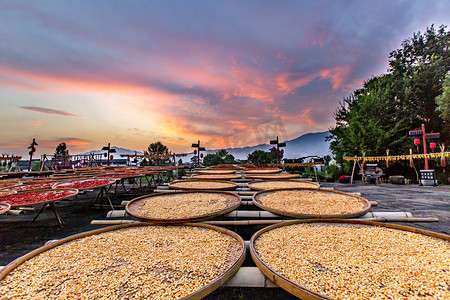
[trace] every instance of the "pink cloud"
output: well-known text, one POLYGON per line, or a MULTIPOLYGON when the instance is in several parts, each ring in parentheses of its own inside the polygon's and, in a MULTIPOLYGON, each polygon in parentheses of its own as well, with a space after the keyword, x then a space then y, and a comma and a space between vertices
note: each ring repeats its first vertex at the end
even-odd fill
POLYGON ((274 97, 279 94, 272 82, 270 73, 260 72, 262 71, 257 69, 260 67, 253 68, 244 64, 239 64, 234 58, 230 68, 229 74, 233 82, 232 89, 233 90, 232 94, 233 96, 242 98, 247 97, 269 104, 274 102, 274 97))
POLYGON ((314 80, 318 76, 314 73, 298 72, 288 72, 280 74, 276 77, 276 82, 279 89, 285 93, 292 93, 296 89, 304 86, 308 84, 314 80))
POLYGON ((321 71, 320 72, 320 76, 324 79, 328 79, 331 81, 333 89, 336 90, 347 86, 350 75, 352 71, 352 67, 350 65, 346 65, 344 66, 337 67, 330 69, 325 69, 321 71))
POLYGON ((86 147, 92 145, 92 141, 85 139, 78 138, 72 137, 64 137, 60 138, 43 140, 37 140, 38 143, 40 147, 50 149, 55 148, 61 143, 66 143, 67 146, 69 150, 69 152, 71 148, 76 149, 86 149, 86 147))
MULTIPOLYGON (((127 106, 142 112, 148 111, 154 113, 160 130, 165 136, 164 141, 178 146, 181 142, 174 138, 183 137, 186 141, 200 139, 212 141, 214 137, 219 137, 253 130, 253 122, 275 115, 282 115, 288 123, 297 124, 301 120, 310 126, 314 123, 309 113, 304 111, 299 115, 297 111, 304 108, 300 106, 293 110, 279 107, 283 104, 283 96, 295 93, 296 89, 306 86, 316 78, 322 78, 330 81, 337 88, 344 85, 345 69, 334 68, 320 73, 296 72, 283 72, 265 69, 258 64, 239 63, 235 60, 225 67, 227 73, 210 74, 207 69, 214 68, 210 65, 202 65, 202 69, 180 62, 172 62, 160 79, 154 81, 153 74, 148 74, 147 83, 144 79, 146 75, 144 67, 136 69, 136 76, 127 77, 127 74, 122 74, 118 77, 114 75, 110 77, 99 73, 92 73, 88 81, 68 76, 55 76, 51 74, 26 72, 18 70, 11 70, 23 82, 38 86, 43 90, 64 94, 73 90, 79 93, 107 93, 113 95, 125 95, 128 100, 127 106), (176 82, 170 81, 172 75, 176 82)), ((238 138, 242 141, 252 144, 257 140, 256 136, 249 139, 238 138)), ((77 142, 72 145, 78 149, 90 145, 77 142)), ((108 103, 109 106, 117 105, 117 109, 121 111, 120 103, 108 103)), ((278 56, 285 63, 289 63, 288 57, 278 56)), ((218 138, 217 145, 226 145, 218 138)), ((60 111, 60 116, 71 112, 60 111)), ((56 141, 48 147, 56 147, 56 141)), ((160 134, 156 128, 154 135, 160 134)), ((219 68, 225 68, 223 63, 219 68)))
POLYGON ((20 142, 14 141, 11 143, 4 143, 0 144, 0 149, 20 149, 24 147, 28 147, 29 144, 24 142, 20 142))
POLYGON ((283 117, 283 119, 288 123, 290 124, 297 123, 300 119, 303 126, 306 124, 309 128, 316 126, 317 124, 313 117, 313 110, 315 110, 311 107, 308 107, 303 109, 299 112, 294 113, 296 114, 290 114, 283 117))

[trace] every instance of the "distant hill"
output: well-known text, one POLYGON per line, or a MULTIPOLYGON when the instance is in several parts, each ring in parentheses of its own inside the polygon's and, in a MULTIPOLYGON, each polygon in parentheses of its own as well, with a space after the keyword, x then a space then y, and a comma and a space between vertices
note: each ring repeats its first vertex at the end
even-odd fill
MULTIPOLYGON (((324 156, 330 154, 329 147, 329 142, 325 141, 325 138, 330 134, 327 130, 326 132, 311 133, 305 134, 292 140, 286 141, 286 147, 284 148, 284 158, 293 159, 308 156, 324 156)), ((247 159, 248 155, 249 154, 256 150, 269 151, 273 146, 269 144, 260 144, 252 147, 232 148, 225 149, 237 159, 243 160, 247 159)), ((143 152, 113 146, 111 149, 115 149, 117 153, 112 153, 115 159, 119 159, 121 154, 134 154, 136 153, 142 155, 143 152)), ((106 152, 103 150, 93 150, 82 154, 88 154, 92 153, 97 154, 102 154, 106 152)), ((189 162, 193 155, 193 153, 189 153, 186 157, 182 157, 183 162, 189 162)), ((220 148, 215 150, 209 150, 202 152, 205 155, 217 152, 220 148)))
MULTIPOLYGON (((292 140, 286 141, 286 147, 284 148, 284 158, 293 159, 308 156, 323 156, 331 154, 329 148, 330 143, 325 140, 326 136, 331 134, 327 131, 325 132, 311 133, 305 134, 292 140)), ((269 151, 274 145, 266 144, 260 144, 252 147, 232 148, 227 148, 225 149, 237 159, 246 160, 249 154, 256 150, 269 151)), ((203 151, 204 155, 217 152, 220 148, 215 150, 211 150, 203 151)), ((183 162, 189 161, 193 155, 193 154, 183 158, 183 162)))

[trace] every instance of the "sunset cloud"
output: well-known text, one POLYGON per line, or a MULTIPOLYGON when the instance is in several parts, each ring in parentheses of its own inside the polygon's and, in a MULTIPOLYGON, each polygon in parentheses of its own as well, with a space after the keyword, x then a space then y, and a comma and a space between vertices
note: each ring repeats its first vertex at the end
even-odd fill
MULTIPOLYGON (((33 106, 22 106, 19 108, 26 110, 40 113, 56 115, 68 117, 82 118, 79 116, 65 111, 59 110, 46 108, 33 106)), ((38 124, 41 125, 43 124, 38 124)))
POLYGON ((71 149, 80 150, 86 150, 88 146, 93 145, 92 141, 86 139, 71 137, 61 137, 59 138, 50 139, 44 140, 37 140, 38 144, 38 148, 41 147, 52 149, 54 150, 61 143, 66 143, 67 146, 70 152, 71 149))
POLYGON ((69 147, 77 149, 86 149, 86 147, 92 145, 92 141, 85 139, 70 137, 63 137, 65 138, 56 139, 58 140, 65 143, 69 147))
POLYGON ((349 84, 350 82, 348 79, 350 78, 350 74, 352 70, 351 66, 347 65, 347 66, 338 67, 331 69, 324 70, 320 71, 320 76, 324 79, 329 79, 332 84, 333 89, 336 90, 341 88, 349 84))

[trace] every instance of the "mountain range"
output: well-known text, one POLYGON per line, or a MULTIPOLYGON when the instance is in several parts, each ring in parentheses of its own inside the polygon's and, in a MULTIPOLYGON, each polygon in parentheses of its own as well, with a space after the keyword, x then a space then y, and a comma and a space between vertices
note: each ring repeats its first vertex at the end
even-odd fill
MULTIPOLYGON (((293 159, 308 156, 324 156, 330 154, 329 147, 330 143, 326 140, 326 136, 331 134, 327 131, 324 132, 308 133, 286 142, 286 147, 284 148, 284 158, 293 159)), ((269 144, 260 144, 252 147, 232 148, 227 148, 225 149, 237 159, 243 160, 247 159, 248 155, 249 154, 256 150, 268 151, 274 146, 269 144)), ((142 154, 144 152, 117 147, 111 147, 111 149, 115 149, 117 153, 112 153, 115 159, 119 159, 121 154, 142 154)), ((189 162, 194 154, 191 151, 186 157, 182 157, 183 162, 189 162)), ((82 154, 92 153, 97 154, 102 154, 106 152, 103 150, 93 150, 82 154)), ((221 149, 214 150, 208 150, 201 152, 205 155, 214 153, 221 149)))
MULTIPOLYGON (((284 151, 284 158, 293 159, 308 156, 324 156, 330 154, 329 147, 330 143, 326 140, 326 136, 331 134, 327 131, 323 132, 305 134, 294 139, 286 141, 286 147, 282 148, 284 151)), ((256 150, 268 151, 275 145, 265 144, 260 144, 252 147, 232 148, 227 148, 225 149, 237 159, 243 160, 247 159, 248 155, 249 154, 256 150)), ((204 155, 217 152, 217 150, 209 150, 203 151, 204 155)), ((191 155, 183 158, 183 161, 190 161, 191 155)))

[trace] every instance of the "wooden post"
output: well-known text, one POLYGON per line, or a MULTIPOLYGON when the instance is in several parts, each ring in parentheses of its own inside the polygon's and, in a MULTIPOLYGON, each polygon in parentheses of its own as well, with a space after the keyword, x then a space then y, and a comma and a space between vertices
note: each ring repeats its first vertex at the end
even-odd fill
POLYGON ((107 159, 107 166, 111 165, 110 164, 110 143, 108 143, 107 159))
POLYGON ((35 138, 33 138, 33 140, 29 147, 27 148, 30 149, 29 155, 30 155, 29 165, 28 168, 28 172, 32 171, 31 170, 32 159, 33 155, 36 150, 35 146, 37 146, 38 145, 36 141, 35 142, 35 138))
POLYGON ((425 170, 428 170, 429 168, 428 164, 428 160, 426 156, 427 152, 426 135, 425 130, 425 126, 423 123, 421 126, 422 131, 422 135, 423 145, 425 157, 424 156, 425 164, 425 170))
POLYGON ((277 145, 277 164, 280 164, 279 151, 279 143, 278 136, 276 137, 277 145))
POLYGON ((200 140, 198 140, 198 154, 197 152, 198 158, 198 168, 200 168, 200 140))
POLYGON ((355 169, 357 161, 357 156, 354 157, 354 161, 353 168, 351 178, 351 184, 353 184, 353 181, 355 169))

